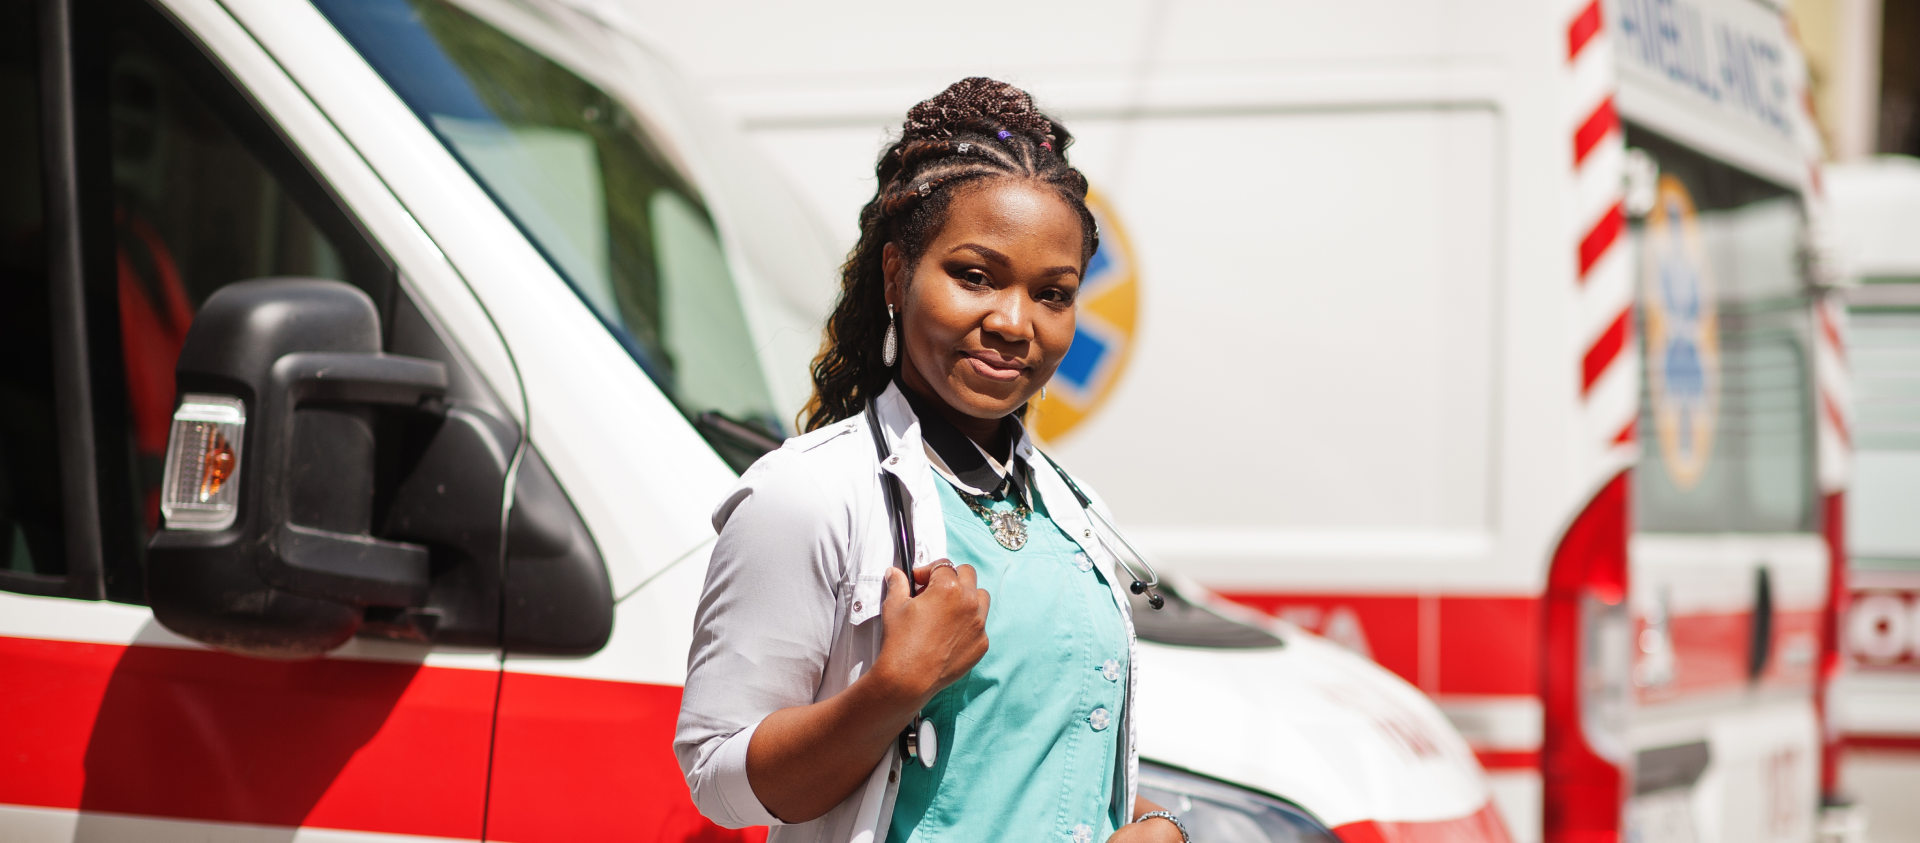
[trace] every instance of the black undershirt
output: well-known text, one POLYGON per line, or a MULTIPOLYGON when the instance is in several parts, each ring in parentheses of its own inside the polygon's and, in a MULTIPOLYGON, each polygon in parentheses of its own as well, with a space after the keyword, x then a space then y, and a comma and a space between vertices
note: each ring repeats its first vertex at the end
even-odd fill
MULTIPOLYGON (((989 496, 997 500, 1004 498, 1006 480, 992 467, 983 451, 939 411, 932 401, 919 394, 896 376, 894 382, 920 421, 923 438, 956 477, 969 486, 989 491, 989 496)), ((1001 418, 1002 434, 1007 438, 1009 453, 1002 461, 1012 469, 1011 473, 1025 476, 1024 466, 1014 463, 1012 445, 1022 437, 1023 429, 1013 415, 1001 418)))

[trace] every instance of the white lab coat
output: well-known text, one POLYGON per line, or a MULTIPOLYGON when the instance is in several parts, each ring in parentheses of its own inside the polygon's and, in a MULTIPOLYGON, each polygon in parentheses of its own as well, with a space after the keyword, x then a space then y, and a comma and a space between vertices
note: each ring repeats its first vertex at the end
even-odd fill
MULTIPOLYGON (((699 605, 674 750, 700 813, 726 828, 773 825, 770 843, 874 843, 885 839, 897 788, 900 753, 890 748, 864 785, 820 819, 786 826, 763 807, 746 780, 746 751, 757 724, 774 711, 824 700, 843 691, 876 661, 884 633, 879 617, 886 573, 895 561, 880 469, 900 477, 910 500, 916 567, 946 556, 945 527, 918 420, 897 388, 891 386, 874 404, 892 454, 881 464, 864 414, 797 437, 753 465, 715 510, 713 520, 718 536, 699 605)), ((1023 434, 1014 451, 1032 466, 1035 489, 1057 525, 1106 571, 1120 570, 1069 488, 1023 434)), ((1124 765, 1119 820, 1129 819, 1137 788, 1137 741, 1133 714, 1139 662, 1125 586, 1111 573, 1108 577, 1127 631, 1130 653, 1122 748, 1115 764, 1124 765)))

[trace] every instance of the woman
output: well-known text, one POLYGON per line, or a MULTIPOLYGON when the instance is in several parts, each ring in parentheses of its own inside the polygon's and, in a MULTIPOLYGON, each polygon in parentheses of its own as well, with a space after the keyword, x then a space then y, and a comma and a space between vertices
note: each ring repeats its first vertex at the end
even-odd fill
POLYGON ((861 213, 862 236, 843 270, 842 293, 813 368, 815 395, 803 415, 806 432, 754 464, 714 513, 717 541, 698 613, 675 749, 701 813, 727 827, 774 824, 774 841, 1056 840, 1065 843, 1176 843, 1186 838, 1176 819, 1135 794, 1137 759, 1128 707, 1134 685, 1132 627, 1115 565, 1065 474, 1036 449, 1017 418, 1057 368, 1074 336, 1074 298, 1099 234, 1084 201, 1087 181, 1065 161, 1069 132, 1035 109, 1027 93, 993 80, 970 77, 914 108, 877 167, 879 190, 861 213), (888 494, 899 496, 906 523, 895 528, 888 494), (912 560, 914 588, 896 561, 896 550, 912 560))

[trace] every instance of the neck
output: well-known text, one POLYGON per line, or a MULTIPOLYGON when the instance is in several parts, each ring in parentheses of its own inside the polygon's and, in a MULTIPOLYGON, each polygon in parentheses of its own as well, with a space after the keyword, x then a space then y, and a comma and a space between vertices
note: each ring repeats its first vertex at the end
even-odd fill
POLYGON ((903 387, 912 391, 937 411, 944 418, 970 440, 997 459, 1004 458, 1011 446, 1001 419, 984 419, 967 414, 955 408, 944 399, 908 360, 902 360, 900 381, 903 387))

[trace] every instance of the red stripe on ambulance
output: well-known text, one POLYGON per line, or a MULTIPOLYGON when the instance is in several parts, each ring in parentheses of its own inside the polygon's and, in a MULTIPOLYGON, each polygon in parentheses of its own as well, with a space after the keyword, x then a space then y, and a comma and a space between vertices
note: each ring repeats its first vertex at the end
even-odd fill
POLYGON ((1576 165, 1581 164, 1601 141, 1619 129, 1620 123, 1614 104, 1613 99, 1610 95, 1598 105, 1575 132, 1574 141, 1575 161, 1576 165))
POLYGON ((494 789, 489 812, 488 837, 526 843, 569 843, 610 838, 710 843, 765 840, 767 828, 724 830, 702 817, 692 803, 670 746, 683 692, 680 687, 581 679, 508 672, 501 690, 499 734, 494 761, 494 789))
POLYGON ((1623 310, 1592 344, 1585 353, 1582 366, 1583 373, 1582 392, 1587 393, 1620 355, 1627 345, 1630 333, 1630 310, 1623 310))
POLYGON ((1445 595, 1426 597, 1400 595, 1239 593, 1224 594, 1230 599, 1291 622, 1372 657, 1377 663, 1431 694, 1530 695, 1538 693, 1538 600, 1526 597, 1445 595), (1435 615, 1436 646, 1421 648, 1421 618, 1424 611, 1435 615))
POLYGON ((698 816, 670 750, 681 688, 345 659, 285 663, 243 658, 207 650, 113 645, 0 637, 0 662, 10 665, 9 692, 0 696, 0 721, 11 725, 0 737, 0 803, 111 814, 479 839, 484 818, 491 838, 533 842, 604 838, 610 829, 648 840, 748 841, 765 839, 765 829, 723 830, 698 816), (489 744, 496 690, 501 710, 490 817, 486 800, 489 744))
POLYGON ((332 660, 286 663, 243 658, 211 651, 0 638, 0 662, 10 665, 9 692, 0 696, 0 719, 15 725, 0 744, 0 803, 100 812, 282 826, 310 826, 460 838, 481 836, 490 716, 496 673, 383 662, 332 660))
POLYGON ((1363 821, 1339 826, 1333 829, 1343 843, 1511 843, 1511 838, 1490 801, 1473 814, 1458 819, 1426 822, 1395 822, 1363 821))
POLYGON ((1569 60, 1577 58, 1584 49, 1601 30, 1603 23, 1601 8, 1599 0, 1592 0, 1585 8, 1574 17, 1568 28, 1568 52, 1569 60))
POLYGON ((1579 247, 1579 275, 1583 281, 1594 266, 1611 248, 1625 228, 1624 204, 1616 203, 1595 221, 1581 240, 1579 247))

